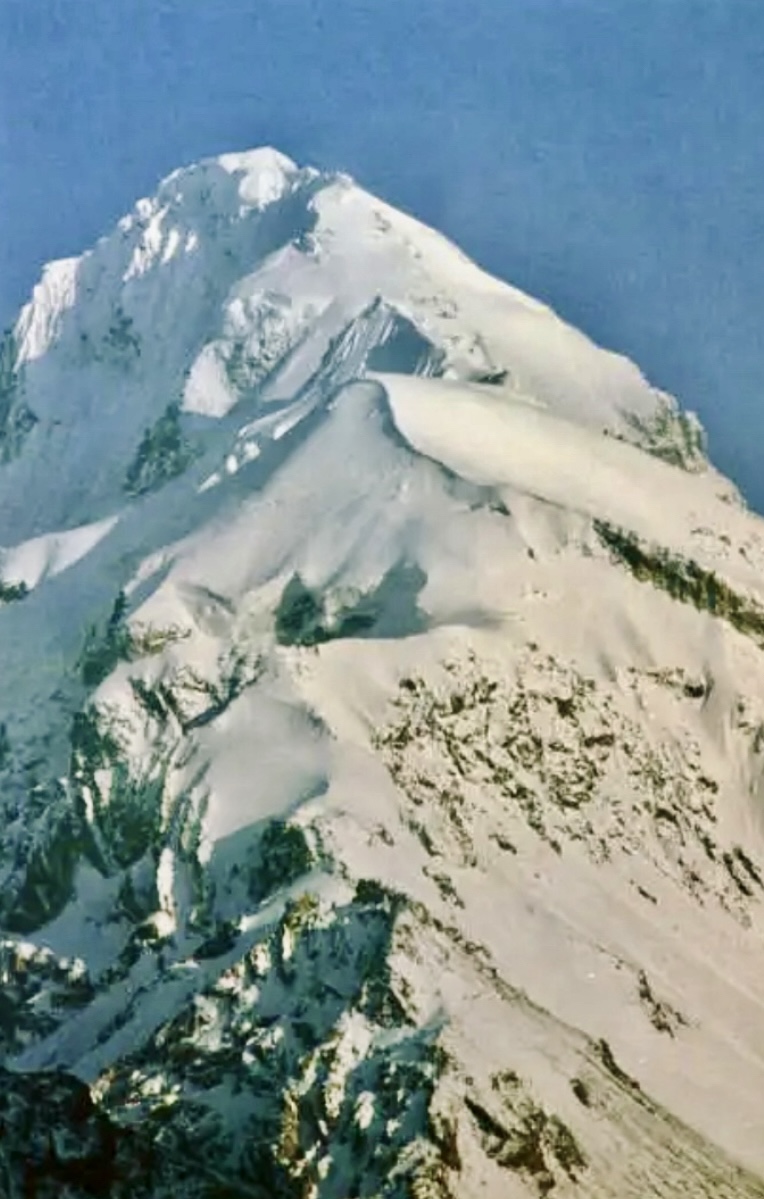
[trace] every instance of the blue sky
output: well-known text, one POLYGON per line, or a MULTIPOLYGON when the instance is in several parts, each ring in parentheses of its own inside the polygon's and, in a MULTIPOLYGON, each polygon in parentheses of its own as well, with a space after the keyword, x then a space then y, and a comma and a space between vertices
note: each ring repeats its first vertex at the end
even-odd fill
POLYGON ((544 299, 602 343, 632 355, 654 381, 699 411, 711 434, 714 457, 764 512, 764 339, 761 332, 764 309, 764 3, 752 0, 0 0, 0 322, 7 325, 47 259, 82 251, 170 169, 202 156, 270 142, 301 161, 348 170, 368 187, 443 229, 484 265, 544 299))

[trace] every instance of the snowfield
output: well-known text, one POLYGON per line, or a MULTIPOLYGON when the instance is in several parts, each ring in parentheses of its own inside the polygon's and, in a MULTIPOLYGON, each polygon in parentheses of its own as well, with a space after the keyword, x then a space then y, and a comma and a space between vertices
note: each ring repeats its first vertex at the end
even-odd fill
POLYGON ((0 1104, 0 1163, 8 1194, 86 1194, 84 1178, 100 1177, 105 1195, 425 1199, 548 1195, 602 1199, 764 1196, 764 526, 706 459, 701 427, 626 360, 599 348, 544 306, 483 272, 443 238, 341 177, 301 168, 274 150, 252 150, 176 171, 86 255, 48 267, 0 353, 0 949, 4 1099, 0 1104), (74 1098, 88 1135, 71 1132, 74 1098))

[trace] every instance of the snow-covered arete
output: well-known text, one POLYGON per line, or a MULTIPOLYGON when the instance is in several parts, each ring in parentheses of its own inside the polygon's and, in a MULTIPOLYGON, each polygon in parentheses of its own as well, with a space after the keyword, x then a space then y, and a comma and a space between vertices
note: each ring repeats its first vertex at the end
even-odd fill
POLYGON ((21 1196, 30 1151, 19 1142, 28 1111, 49 1109, 60 1139, 33 1166, 55 1195, 65 1160, 109 1161, 107 1194, 311 1197, 689 1196, 764 1196, 764 825, 764 527, 705 458, 702 429, 623 358, 600 349, 542 305, 487 275, 444 239, 341 177, 301 168, 273 150, 256 150, 176 171, 84 257, 50 266, 0 352, 0 894, 5 1136, 0 1161, 21 1196), (80 1077, 118 1129, 118 1154, 81 1087, 52 1068, 80 1077), (76 1100, 93 1130, 74 1153, 66 1114, 76 1100))

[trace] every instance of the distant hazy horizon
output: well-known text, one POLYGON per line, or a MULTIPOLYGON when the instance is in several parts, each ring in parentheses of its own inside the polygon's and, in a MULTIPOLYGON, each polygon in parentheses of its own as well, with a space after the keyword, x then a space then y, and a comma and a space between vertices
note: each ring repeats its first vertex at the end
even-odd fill
POLYGON ((547 302, 597 340, 634 358, 652 381, 698 411, 710 434, 712 456, 764 512, 764 473, 759 464, 764 427, 764 343, 759 332, 764 296, 761 145, 764 141, 764 8, 754 0, 522 0, 504 6, 493 0, 313 0, 92 0, 0 0, 0 322, 9 324, 48 259, 83 252, 168 171, 201 157, 268 143, 304 163, 346 170, 371 190, 443 230, 484 266, 547 302))

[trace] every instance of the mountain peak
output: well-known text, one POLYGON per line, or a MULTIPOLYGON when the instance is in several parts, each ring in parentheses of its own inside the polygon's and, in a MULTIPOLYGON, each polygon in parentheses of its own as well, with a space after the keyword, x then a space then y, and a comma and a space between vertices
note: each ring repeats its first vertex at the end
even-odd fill
POLYGON ((340 176, 322 174, 266 149, 207 160, 171 174, 86 254, 49 267, 0 351, 0 965, 4 986, 0 1065, 20 1080, 8 1089, 0 1171, 14 1186, 78 1184, 64 1159, 84 1119, 87 1180, 111 1177, 116 1195, 140 1175, 146 1198, 266 1195, 535 1199, 537 1195, 756 1199, 762 1192, 764 853, 760 816, 764 714, 764 528, 706 460, 701 427, 624 358, 601 349, 542 304, 486 273, 443 237, 340 176))
MULTIPOLYGON (((219 170, 234 177, 238 186, 238 196, 246 208, 261 209, 278 200, 301 173, 296 163, 273 147, 260 147, 248 151, 227 153, 219 156, 205 159, 175 171, 160 184, 158 192, 160 198, 201 181, 208 189, 219 170)), ((226 201, 222 189, 211 194, 210 203, 225 205, 226 201)))
POLYGON ((274 147, 268 146, 262 146, 243 151, 225 153, 210 161, 216 161, 226 170, 232 172, 244 172, 249 175, 274 174, 288 175, 296 173, 299 169, 292 159, 274 147))
MULTIPOLYGON (((171 174, 87 254, 49 267, 17 323, 9 350, 16 373, 24 376, 24 405, 35 418, 33 439, 60 439, 71 422, 85 422, 102 444, 117 448, 174 402, 189 412, 223 415, 268 371, 268 394, 285 396, 306 382, 315 356, 342 338, 349 353, 354 341, 351 329, 379 298, 396 318, 384 332, 386 350, 375 357, 387 369, 413 370, 420 359, 427 369, 453 378, 502 380, 503 388, 581 422, 643 442, 661 421, 673 442, 678 412, 674 403, 651 388, 631 362, 599 349, 539 303, 482 271, 442 236, 372 196, 346 178, 299 167, 277 151, 266 148, 207 160, 171 174)), ((33 458, 14 451, 10 473, 23 491, 35 491, 33 458)), ((363 367, 355 350, 344 364, 346 374, 363 367)), ((90 519, 82 505, 71 508, 70 520, 90 519)))

